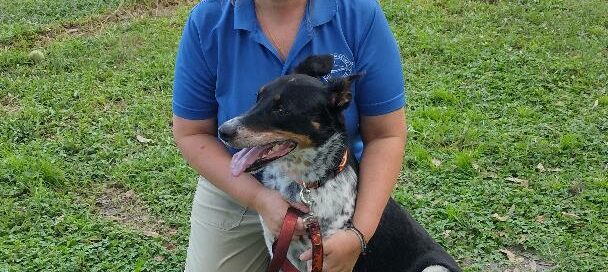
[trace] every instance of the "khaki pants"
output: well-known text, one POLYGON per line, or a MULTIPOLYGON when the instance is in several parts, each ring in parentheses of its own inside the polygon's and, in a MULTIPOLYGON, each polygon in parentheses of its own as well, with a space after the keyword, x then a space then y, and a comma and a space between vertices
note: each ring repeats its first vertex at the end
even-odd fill
POLYGON ((269 260, 266 246, 264 241, 262 227, 257 213, 242 206, 235 200, 203 178, 201 176, 198 183, 192 207, 191 222, 191 230, 187 255, 185 271, 190 272, 249 272, 266 271, 269 260))

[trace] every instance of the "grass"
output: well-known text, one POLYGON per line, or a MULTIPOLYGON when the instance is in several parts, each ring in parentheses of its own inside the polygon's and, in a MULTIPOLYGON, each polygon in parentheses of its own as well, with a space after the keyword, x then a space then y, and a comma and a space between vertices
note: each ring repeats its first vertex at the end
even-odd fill
POLYGON ((180 4, 180 0, 107 0, 103 1, 93 0, 61 1, 39 1, 29 0, 17 1, 1 0, 0 5, 0 25, 0 45, 18 45, 27 46, 27 42, 42 37, 50 35, 58 29, 65 28, 74 33, 78 30, 78 26, 85 24, 95 27, 100 27, 99 23, 114 20, 119 16, 136 13, 143 10, 151 10, 173 5, 180 4))
MULTIPOLYGON (((598 271, 608 266, 608 67, 608 4, 604 1, 459 1, 385 0, 381 2, 401 47, 407 84, 410 135, 405 164, 395 196, 468 271, 530 269, 530 264, 559 271, 598 271)), ((161 12, 134 12, 134 10, 159 10, 154 2, 84 1, 25 1, 21 10, 16 3, 0 0, 0 127, 0 271, 180 271, 184 261, 189 229, 188 216, 195 183, 194 174, 179 156, 171 138, 169 123, 173 61, 183 22, 192 3, 173 1, 161 12), (40 49, 46 58, 36 62, 27 56, 32 49, 40 49), (135 207, 131 210, 107 204, 116 200, 135 207), (129 221, 129 217, 146 218, 150 225, 129 221), (123 14, 120 20, 102 20, 113 14, 123 14), (74 33, 65 30, 75 26, 88 30, 74 33), (153 141, 144 143, 137 139, 138 135, 153 141)))

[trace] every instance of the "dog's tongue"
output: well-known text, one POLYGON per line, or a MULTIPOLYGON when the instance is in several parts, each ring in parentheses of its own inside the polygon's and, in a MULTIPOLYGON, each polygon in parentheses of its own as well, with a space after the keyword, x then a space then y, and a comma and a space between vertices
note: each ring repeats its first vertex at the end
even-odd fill
POLYGON ((275 157, 279 157, 284 155, 288 153, 291 149, 292 145, 288 143, 285 143, 276 145, 271 144, 262 146, 258 146, 249 148, 245 148, 234 154, 231 161, 231 172, 233 176, 238 176, 244 172, 244 171, 258 160, 261 159, 271 159, 275 157))
POLYGON ((258 147, 245 148, 234 154, 231 161, 231 172, 233 176, 238 176, 245 171, 246 168, 250 166, 268 149, 263 146, 256 146, 258 147))

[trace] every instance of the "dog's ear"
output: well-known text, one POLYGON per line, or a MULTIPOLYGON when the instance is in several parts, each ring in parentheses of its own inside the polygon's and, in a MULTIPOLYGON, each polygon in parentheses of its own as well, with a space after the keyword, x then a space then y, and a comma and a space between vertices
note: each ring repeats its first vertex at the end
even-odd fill
POLYGON ((339 110, 343 110, 348 106, 352 99, 351 86, 353 82, 363 76, 363 74, 355 74, 350 76, 331 80, 328 87, 330 91, 331 95, 330 104, 334 107, 339 110))
POLYGON ((326 75, 330 73, 334 63, 334 59, 332 55, 313 55, 308 57, 296 67, 293 73, 296 74, 305 74, 314 77, 321 77, 326 75))

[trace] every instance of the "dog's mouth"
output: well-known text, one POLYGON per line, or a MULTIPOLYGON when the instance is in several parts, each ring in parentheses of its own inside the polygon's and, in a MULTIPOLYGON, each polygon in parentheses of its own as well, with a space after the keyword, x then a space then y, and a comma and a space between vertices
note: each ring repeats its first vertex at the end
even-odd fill
POLYGON ((297 145, 295 142, 289 141, 282 141, 278 142, 275 142, 259 146, 245 148, 233 155, 231 162, 231 172, 233 176, 238 176, 244 172, 252 172, 257 170, 271 162, 285 156, 295 149, 297 145))

